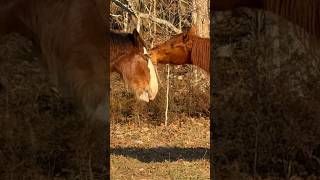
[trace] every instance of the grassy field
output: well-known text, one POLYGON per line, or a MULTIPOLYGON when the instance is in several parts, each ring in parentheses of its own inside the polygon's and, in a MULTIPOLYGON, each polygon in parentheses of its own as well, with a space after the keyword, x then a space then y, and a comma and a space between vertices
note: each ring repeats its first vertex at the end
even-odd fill
POLYGON ((146 122, 136 123, 111 123, 111 179, 209 179, 209 169, 210 165, 209 158, 209 151, 210 143, 209 118, 190 118, 186 117, 182 119, 178 119, 171 123, 166 128, 163 124, 157 125, 146 122))
POLYGON ((159 92, 155 100, 149 103, 138 103, 126 89, 119 75, 114 74, 111 78, 111 101, 110 105, 111 111, 111 129, 110 133, 111 137, 111 179, 210 179, 210 165, 209 158, 210 138, 209 119, 210 115, 209 108, 209 80, 207 75, 199 69, 188 66, 171 66, 169 97, 168 126, 164 126, 166 97, 166 70, 165 66, 158 66, 161 82, 159 92))

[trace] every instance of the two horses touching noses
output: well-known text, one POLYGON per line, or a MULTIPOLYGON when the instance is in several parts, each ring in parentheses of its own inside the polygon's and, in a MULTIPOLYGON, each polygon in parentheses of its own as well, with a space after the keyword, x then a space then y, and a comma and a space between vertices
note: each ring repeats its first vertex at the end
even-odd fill
POLYGON ((144 44, 136 30, 131 34, 116 33, 110 32, 110 65, 108 69, 107 53, 108 49, 106 20, 104 6, 105 1, 101 0, 63 0, 59 1, 41 0, 4 0, 0 2, 0 39, 3 35, 16 32, 33 41, 34 46, 41 54, 40 58, 45 69, 53 84, 63 96, 71 101, 80 108, 89 119, 96 119, 105 121, 107 118, 107 111, 109 84, 108 80, 111 72, 117 72, 121 74, 125 82, 134 92, 137 98, 144 101, 148 101, 154 99, 158 90, 158 84, 153 65, 148 58, 144 44))

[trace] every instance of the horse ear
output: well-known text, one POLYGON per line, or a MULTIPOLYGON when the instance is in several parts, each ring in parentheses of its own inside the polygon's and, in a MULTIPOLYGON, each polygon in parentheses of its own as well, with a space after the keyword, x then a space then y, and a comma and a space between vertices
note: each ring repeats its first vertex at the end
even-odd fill
POLYGON ((141 47, 145 47, 145 43, 144 42, 140 36, 137 30, 135 28, 133 31, 134 43, 136 46, 141 47))

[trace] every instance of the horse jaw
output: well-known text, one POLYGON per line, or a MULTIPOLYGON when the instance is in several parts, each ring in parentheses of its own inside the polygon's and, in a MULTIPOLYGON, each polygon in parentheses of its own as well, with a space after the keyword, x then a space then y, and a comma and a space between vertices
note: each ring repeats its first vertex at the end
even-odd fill
POLYGON ((150 58, 148 58, 148 67, 150 71, 150 80, 149 85, 150 89, 149 94, 149 98, 150 100, 154 100, 158 92, 158 78, 157 73, 153 64, 150 58))

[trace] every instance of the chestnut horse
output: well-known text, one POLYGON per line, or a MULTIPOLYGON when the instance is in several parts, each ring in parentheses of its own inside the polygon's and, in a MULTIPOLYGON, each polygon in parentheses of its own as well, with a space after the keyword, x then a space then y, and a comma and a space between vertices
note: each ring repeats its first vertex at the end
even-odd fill
MULTIPOLYGON (((17 32, 33 41, 34 45, 39 51, 41 55, 42 62, 53 84, 55 85, 65 98, 72 100, 74 104, 80 107, 90 119, 96 119, 105 120, 107 115, 107 91, 109 91, 109 85, 107 80, 109 75, 109 71, 107 61, 107 28, 105 23, 106 17, 102 16, 106 11, 101 6, 105 2, 101 0, 62 0, 58 1, 42 0, 5 0, 0 2, 0 37, 5 34, 13 32, 17 32)), ((146 62, 146 58, 142 58, 141 52, 136 51, 135 55, 126 57, 127 64, 130 68, 117 69, 126 77, 126 81, 133 90, 138 95, 153 91, 149 96, 153 99, 157 91, 151 89, 149 84, 145 83, 150 81, 150 77, 147 72, 148 67, 146 62), (136 78, 135 73, 140 73, 136 78), (126 74, 125 71, 131 71, 126 74)), ((114 47, 120 49, 124 47, 116 42, 120 35, 113 34, 111 48, 114 47)), ((134 38, 129 42, 136 42, 134 38)), ((115 57, 112 61, 119 61, 115 57)), ((146 99, 144 94, 141 98, 146 99)))
POLYGON ((215 0, 211 2, 214 11, 222 11, 231 10, 240 7, 256 8, 266 10, 274 13, 283 17, 301 27, 307 32, 315 36, 319 39, 320 37, 320 0, 302 0, 304 1, 299 0, 215 0))
POLYGON ((128 33, 120 33, 110 32, 111 41, 110 48, 110 66, 111 72, 116 72, 120 73, 126 84, 126 85, 135 90, 135 94, 138 99, 148 102, 156 97, 158 90, 158 83, 155 69, 150 58, 146 50, 145 44, 135 29, 132 34, 128 33))
POLYGON ((210 39, 205 38, 201 38, 196 35, 196 30, 194 26, 193 26, 187 31, 174 36, 168 40, 161 44, 155 47, 150 50, 150 55, 152 60, 154 64, 160 63, 163 64, 171 64, 176 65, 191 64, 199 67, 203 69, 210 74, 210 39))

